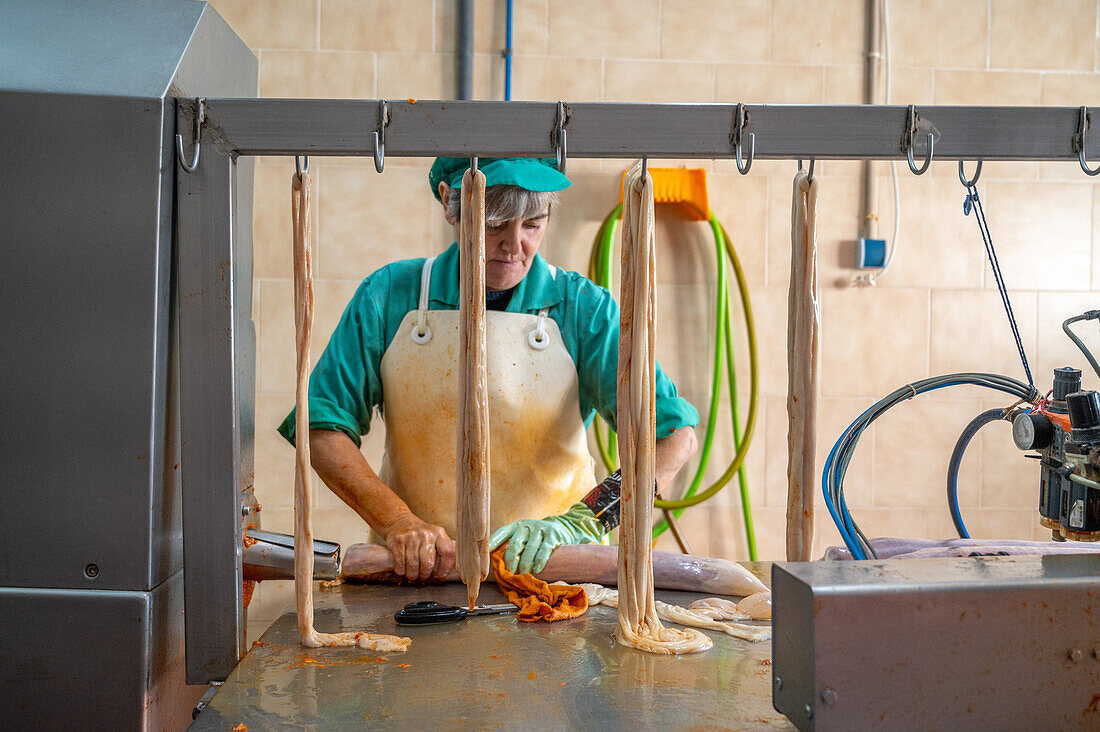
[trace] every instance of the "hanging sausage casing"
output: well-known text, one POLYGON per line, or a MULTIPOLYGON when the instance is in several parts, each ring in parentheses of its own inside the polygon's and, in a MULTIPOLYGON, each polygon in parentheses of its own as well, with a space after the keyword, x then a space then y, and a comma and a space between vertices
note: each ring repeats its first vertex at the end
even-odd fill
POLYGON ((813 550, 816 429, 816 415, 818 395, 820 322, 818 296, 816 249, 816 200, 818 188, 817 180, 800 171, 795 177, 792 210, 792 253, 788 308, 788 488, 786 523, 786 558, 790 561, 809 561, 813 550))
POLYGON ((476 603, 481 581, 487 577, 489 566, 488 542, 490 534, 490 452, 486 347, 485 266, 485 176, 479 170, 471 169, 464 174, 461 191, 460 236, 460 316, 459 419, 457 433, 456 517, 457 521, 456 564, 460 576, 466 585, 470 608, 476 603))

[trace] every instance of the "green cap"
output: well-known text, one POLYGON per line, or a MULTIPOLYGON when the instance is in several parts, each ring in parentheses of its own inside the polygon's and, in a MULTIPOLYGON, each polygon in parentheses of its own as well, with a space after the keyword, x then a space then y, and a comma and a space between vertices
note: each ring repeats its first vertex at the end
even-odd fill
MULTIPOLYGON (((555 158, 479 158, 479 169, 486 177, 486 186, 503 185, 514 185, 527 190, 541 192, 559 191, 569 187, 571 183, 565 175, 557 170, 555 158)), ((465 157, 440 157, 435 160, 429 174, 429 183, 436 199, 440 200, 438 189, 440 182, 445 182, 452 188, 460 189, 463 175, 470 166, 470 159, 465 157)))

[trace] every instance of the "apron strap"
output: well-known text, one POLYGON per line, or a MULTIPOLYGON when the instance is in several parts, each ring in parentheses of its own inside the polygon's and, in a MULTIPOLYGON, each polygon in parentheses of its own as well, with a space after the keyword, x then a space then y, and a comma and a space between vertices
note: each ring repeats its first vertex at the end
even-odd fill
MULTIPOLYGON (((538 313, 538 317, 536 327, 528 336, 528 342, 531 348, 535 350, 544 350, 550 343, 550 338, 545 326, 549 308, 543 308, 538 313)), ((548 268, 552 279, 556 280, 558 268, 551 264, 547 263, 548 268)))
POLYGON ((551 340, 545 326, 546 320, 548 313, 548 308, 543 308, 538 313, 537 323, 535 328, 528 334, 528 342, 530 347, 535 350, 542 350, 549 346, 551 340))
POLYGON ((429 299, 430 280, 432 268, 436 257, 427 258, 422 268, 419 298, 417 324, 411 333, 411 338, 415 343, 423 345, 431 340, 432 332, 426 321, 429 299))

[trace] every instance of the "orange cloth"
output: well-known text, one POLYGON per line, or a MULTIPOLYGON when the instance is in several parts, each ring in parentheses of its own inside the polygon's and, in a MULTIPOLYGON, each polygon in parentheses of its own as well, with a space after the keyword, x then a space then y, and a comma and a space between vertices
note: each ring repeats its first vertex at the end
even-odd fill
POLYGON ((550 584, 528 573, 522 574, 513 573, 506 568, 503 557, 505 544, 492 553, 491 562, 494 576, 499 588, 519 609, 517 616, 520 620, 529 622, 542 620, 548 622, 578 617, 584 614, 587 609, 588 603, 584 589, 578 586, 550 584))

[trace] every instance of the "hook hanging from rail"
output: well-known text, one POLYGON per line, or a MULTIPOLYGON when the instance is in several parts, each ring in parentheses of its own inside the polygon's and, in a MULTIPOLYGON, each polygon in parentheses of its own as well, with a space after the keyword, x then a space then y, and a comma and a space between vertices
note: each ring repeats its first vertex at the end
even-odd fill
POLYGON ((300 177, 303 175, 308 173, 310 164, 309 156, 299 156, 295 155, 295 164, 296 174, 300 177), (304 157, 304 166, 302 161, 304 157))
POLYGON ((1091 119, 1086 106, 1082 106, 1080 109, 1078 128, 1077 132, 1073 139, 1073 144, 1074 150, 1078 153, 1078 157, 1080 166, 1085 173, 1090 176, 1095 176, 1100 174, 1100 165, 1094 169, 1089 167, 1086 159, 1085 150, 1085 134, 1090 124, 1091 119))
POLYGON ((564 102, 559 101, 557 106, 556 127, 556 149, 557 167, 559 171, 564 174, 566 170, 567 154, 567 131, 565 127, 567 119, 567 109, 564 102))
MULTIPOLYGON (((811 158, 809 161, 809 168, 807 172, 807 180, 812 181, 814 177, 815 159, 811 158)), ((803 170, 803 162, 801 158, 797 160, 799 170, 803 170)))
POLYGON ((902 140, 902 150, 906 152, 909 169, 916 175, 920 175, 926 172, 932 160, 934 151, 934 136, 932 132, 927 132, 927 151, 925 161, 919 169, 916 165, 914 155, 914 138, 918 130, 917 125, 919 118, 914 105, 909 105, 907 113, 906 130, 902 140))
POLYGON ((479 162, 477 156, 471 156, 470 161, 470 170, 473 172, 478 172, 478 167, 479 162))
POLYGON ((735 161, 739 172, 743 175, 747 174, 751 168, 754 159, 755 147, 755 133, 748 132, 748 148, 747 163, 745 163, 742 148, 742 144, 744 137, 743 130, 748 124, 748 115, 745 111, 743 103, 737 103, 733 128, 731 132, 730 139, 735 149, 735 161))
POLYGON ((188 173, 193 173, 197 168, 200 154, 201 136, 201 130, 206 118, 206 99, 200 97, 195 99, 196 109, 193 124, 193 156, 190 164, 185 162, 182 135, 178 133, 175 136, 177 158, 182 168, 188 173))
POLYGON ((978 159, 976 169, 973 178, 968 180, 964 171, 964 161, 960 160, 958 163, 958 174, 961 182, 967 189, 974 188, 979 179, 982 171, 982 161, 978 159))
POLYGON ((388 103, 385 99, 379 100, 378 117, 378 124, 377 129, 373 132, 374 146, 374 162, 377 173, 382 173, 384 169, 385 157, 385 130, 389 120, 389 110, 388 103))

